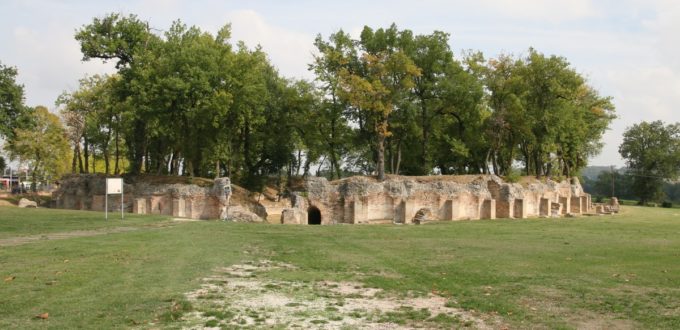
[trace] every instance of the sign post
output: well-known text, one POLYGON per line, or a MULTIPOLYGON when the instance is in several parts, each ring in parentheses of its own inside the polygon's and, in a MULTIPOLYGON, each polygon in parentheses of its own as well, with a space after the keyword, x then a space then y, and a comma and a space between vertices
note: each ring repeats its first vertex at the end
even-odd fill
POLYGON ((124 203, 123 178, 106 178, 106 185, 105 208, 105 219, 108 220, 108 194, 121 194, 121 219, 124 219, 124 203))

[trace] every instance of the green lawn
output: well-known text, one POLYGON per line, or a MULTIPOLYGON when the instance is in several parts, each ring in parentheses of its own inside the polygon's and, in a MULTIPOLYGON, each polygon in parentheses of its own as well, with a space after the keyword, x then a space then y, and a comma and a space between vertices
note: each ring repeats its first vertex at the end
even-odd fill
POLYGON ((93 230, 111 228, 125 226, 135 226, 146 225, 162 221, 167 221, 169 217, 161 216, 144 216, 132 214, 125 214, 123 221, 119 212, 109 213, 109 221, 105 220, 104 212, 80 211, 76 212, 68 210, 42 208, 26 210, 15 207, 0 206, 0 239, 14 237, 81 230, 93 230))
MULTIPOLYGON (((572 328, 587 325, 599 325, 599 319, 637 328, 680 328, 680 212, 676 209, 625 207, 618 216, 549 219, 467 221, 415 226, 290 226, 202 221, 161 228, 147 227, 131 232, 41 242, 0 248, 0 328, 105 328, 138 327, 160 318, 160 327, 178 326, 162 317, 183 299, 183 293, 196 289, 216 268, 246 261, 266 259, 293 264, 298 269, 274 272, 267 276, 289 281, 352 280, 397 294, 413 291, 423 293, 435 291, 448 297, 458 307, 500 317, 512 328, 572 328), (35 314, 50 313, 47 320, 34 319, 35 314)), ((0 237, 108 226, 97 213, 38 209, 0 208, 0 237)), ((157 217, 129 219, 117 225, 142 224, 163 220, 157 217)))

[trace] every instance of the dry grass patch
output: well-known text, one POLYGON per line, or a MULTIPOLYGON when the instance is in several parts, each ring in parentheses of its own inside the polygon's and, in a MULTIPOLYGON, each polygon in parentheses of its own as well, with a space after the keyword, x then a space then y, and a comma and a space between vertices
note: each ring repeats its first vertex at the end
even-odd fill
POLYGON ((326 281, 312 282, 271 280, 266 278, 266 273, 273 270, 295 269, 292 265, 264 260, 259 262, 236 265, 216 270, 214 275, 204 278, 200 288, 185 295, 193 310, 183 315, 180 326, 184 328, 213 328, 227 327, 343 329, 407 329, 415 327, 437 328, 470 327, 477 329, 491 329, 500 323, 497 317, 479 315, 452 307, 448 298, 430 294, 423 296, 406 295, 402 297, 387 294, 380 289, 365 287, 362 283, 326 281))

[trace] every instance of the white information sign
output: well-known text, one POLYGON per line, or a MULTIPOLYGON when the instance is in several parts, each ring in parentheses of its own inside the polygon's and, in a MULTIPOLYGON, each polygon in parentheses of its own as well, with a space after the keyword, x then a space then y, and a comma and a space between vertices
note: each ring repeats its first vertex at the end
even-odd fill
POLYGON ((123 178, 106 178, 106 185, 105 208, 105 219, 108 220, 108 194, 120 194, 121 198, 120 202, 121 208, 121 219, 125 218, 124 217, 124 201, 123 182, 123 178))
POLYGON ((121 194, 122 192, 123 180, 122 178, 107 178, 107 185, 106 183, 107 189, 107 194, 121 194))

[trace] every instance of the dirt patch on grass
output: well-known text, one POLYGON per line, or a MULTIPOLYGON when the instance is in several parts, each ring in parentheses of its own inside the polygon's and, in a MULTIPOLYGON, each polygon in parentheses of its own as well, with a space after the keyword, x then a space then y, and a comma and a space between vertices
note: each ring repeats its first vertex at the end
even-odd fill
POLYGON ((491 316, 482 317, 461 309, 449 307, 449 298, 434 295, 397 297, 375 288, 368 288, 357 282, 341 282, 325 281, 317 282, 279 281, 266 278, 266 272, 276 269, 289 269, 295 266, 265 260, 254 263, 230 266, 216 270, 214 275, 203 279, 201 287, 185 295, 194 310, 183 315, 179 325, 183 328, 217 328, 228 327, 340 329, 410 329, 415 327, 434 328, 448 328, 471 327, 477 329, 490 329, 498 326, 499 320, 491 316))

